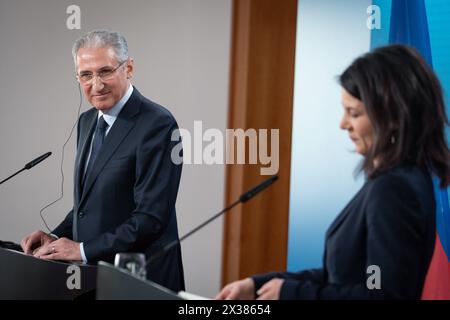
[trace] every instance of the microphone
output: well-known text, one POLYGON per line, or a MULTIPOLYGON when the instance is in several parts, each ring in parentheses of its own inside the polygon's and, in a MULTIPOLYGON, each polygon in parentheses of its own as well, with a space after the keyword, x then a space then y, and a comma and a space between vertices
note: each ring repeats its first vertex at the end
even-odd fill
POLYGON ((233 203, 198 226, 180 238, 173 241, 168 244, 149 258, 146 262, 145 267, 150 263, 165 254, 167 251, 204 227, 220 216, 233 208, 240 203, 244 203, 252 198, 257 194, 265 189, 273 183, 278 179, 278 174, 267 179, 254 187, 250 190, 244 193, 233 203))
POLYGON ((47 158, 53 153, 50 152, 48 152, 44 154, 28 163, 23 168, 28 170, 35 166, 47 158))
POLYGON ((240 196, 239 201, 243 203, 249 200, 255 196, 257 194, 266 188, 278 179, 278 175, 275 175, 259 184, 250 190, 246 192, 240 196))
POLYGON ((48 152, 44 154, 33 160, 25 165, 23 168, 12 175, 5 179, 0 182, 0 185, 12 178, 18 174, 25 170, 28 170, 35 166, 47 158, 52 154, 52 152, 48 152))

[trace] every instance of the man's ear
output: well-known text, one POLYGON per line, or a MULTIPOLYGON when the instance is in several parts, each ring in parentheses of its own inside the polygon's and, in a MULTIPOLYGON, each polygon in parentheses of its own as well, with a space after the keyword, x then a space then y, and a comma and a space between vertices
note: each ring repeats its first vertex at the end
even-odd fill
POLYGON ((128 79, 132 78, 134 71, 134 60, 133 58, 129 58, 127 64, 127 71, 126 69, 127 75, 127 79, 128 79))

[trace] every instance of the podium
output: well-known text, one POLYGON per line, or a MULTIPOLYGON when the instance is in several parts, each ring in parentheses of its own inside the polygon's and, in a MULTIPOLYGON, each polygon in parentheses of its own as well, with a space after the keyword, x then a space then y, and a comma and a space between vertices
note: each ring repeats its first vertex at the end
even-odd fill
POLYGON ((48 261, 8 249, 0 248, 0 299, 6 300, 17 299, 27 300, 30 299, 47 299, 70 300, 86 297, 90 294, 92 294, 96 284, 96 267, 79 263, 69 263, 54 261, 48 261))
POLYGON ((97 267, 97 300, 184 300, 174 292, 149 280, 144 280, 124 270, 116 268, 112 265, 106 262, 100 261, 97 267))

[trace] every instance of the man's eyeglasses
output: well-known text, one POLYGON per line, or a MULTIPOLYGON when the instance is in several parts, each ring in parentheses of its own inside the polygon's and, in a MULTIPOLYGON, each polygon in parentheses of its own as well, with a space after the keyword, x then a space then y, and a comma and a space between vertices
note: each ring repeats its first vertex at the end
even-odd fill
POLYGON ((102 69, 94 74, 91 72, 81 72, 81 73, 77 75, 77 77, 80 83, 84 85, 91 85, 93 82, 95 77, 99 77, 102 82, 110 80, 114 75, 115 71, 119 69, 127 60, 126 60, 122 62, 115 68, 110 68, 106 67, 102 69))

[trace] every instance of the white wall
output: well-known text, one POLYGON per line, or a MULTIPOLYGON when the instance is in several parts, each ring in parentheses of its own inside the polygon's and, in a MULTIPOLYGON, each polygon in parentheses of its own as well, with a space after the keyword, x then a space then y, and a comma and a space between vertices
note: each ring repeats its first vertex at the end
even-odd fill
MULTIPOLYGON (((33 230, 44 228, 39 216, 39 209, 59 196, 61 181, 59 170, 62 146, 76 118, 79 101, 71 54, 71 47, 75 39, 94 28, 117 30, 124 34, 128 41, 131 55, 135 58, 136 71, 133 83, 147 97, 165 106, 175 115, 181 128, 193 129, 193 120, 203 120, 203 127, 225 129, 227 113, 229 57, 231 18, 231 0, 94 0, 63 1, 57 0, 0 0, 0 145, 1 153, 0 179, 21 168, 26 162, 47 151, 52 151, 53 155, 34 169, 23 173, 0 187, 0 239, 19 242, 24 235, 33 230), (66 25, 66 9, 69 4, 78 4, 81 9, 81 30, 67 30, 66 25)), ((222 208, 224 201, 224 166, 189 165, 184 167, 177 205, 180 236, 184 234, 222 208)), ((217 221, 182 244, 187 290, 211 297, 219 290, 221 266, 222 221, 217 221)), ((73 136, 66 148, 64 166, 64 199, 44 212, 50 227, 57 226, 71 207, 75 145, 73 136)), ((84 101, 83 111, 89 106, 84 101)))

